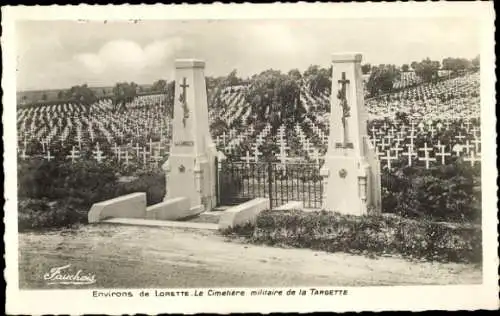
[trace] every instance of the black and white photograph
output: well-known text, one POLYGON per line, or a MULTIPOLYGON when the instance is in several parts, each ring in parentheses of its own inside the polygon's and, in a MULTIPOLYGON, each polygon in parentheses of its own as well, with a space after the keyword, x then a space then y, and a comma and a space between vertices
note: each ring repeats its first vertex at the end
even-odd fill
MULTIPOLYGON (((308 15, 312 8, 335 11, 336 5, 306 4, 302 15, 299 5, 286 5, 280 17, 278 8, 255 5, 220 5, 206 5, 204 14, 191 5, 176 6, 180 13, 176 16, 168 7, 139 5, 137 11, 124 9, 122 18, 113 7, 51 8, 44 17, 44 8, 2 8, 6 31, 2 36, 3 58, 12 64, 3 71, 4 110, 5 204, 8 286, 14 287, 10 310, 22 312, 21 294, 45 298, 39 313, 50 312, 49 299, 84 309, 113 305, 119 311, 133 301, 144 306, 177 300, 177 304, 198 304, 195 297, 215 305, 197 312, 214 311, 227 300, 247 300, 248 309, 219 309, 226 312, 256 311, 258 299, 299 301, 308 299, 343 300, 337 308, 356 310, 357 292, 379 287, 395 293, 417 286, 422 293, 438 293, 441 285, 463 290, 459 296, 443 298, 443 306, 474 306, 498 309, 496 267, 496 196, 493 7, 489 2, 473 5, 450 4, 444 7, 427 3, 404 6, 400 15, 385 16, 379 5, 372 15, 353 14, 370 11, 370 3, 340 5, 333 15, 308 15), (91 303, 71 303, 73 291, 91 303)), ((375 292, 362 292, 376 302, 375 292)), ((394 306, 405 306, 394 296, 394 306)), ((162 312, 173 311, 164 303, 162 312)))

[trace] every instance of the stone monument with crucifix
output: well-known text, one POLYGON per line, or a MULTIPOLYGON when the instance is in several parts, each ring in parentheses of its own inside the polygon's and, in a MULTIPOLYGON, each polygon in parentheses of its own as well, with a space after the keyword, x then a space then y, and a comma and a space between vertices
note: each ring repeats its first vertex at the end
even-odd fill
POLYGON ((172 140, 169 160, 162 166, 166 173, 166 195, 164 201, 187 196, 191 210, 188 214, 193 214, 193 208, 198 210, 194 213, 207 211, 216 206, 216 179, 215 160, 218 154, 209 130, 208 110, 204 69, 205 65, 203 61, 191 59, 180 59, 175 62, 176 71, 175 84, 174 114, 172 125, 172 140))
POLYGON ((380 164, 367 135, 367 114, 364 107, 364 93, 361 70, 361 54, 346 53, 333 55, 332 70, 331 109, 330 118, 330 133, 328 143, 328 148, 321 174, 324 178, 324 187, 322 201, 322 208, 329 211, 336 211, 344 214, 363 215, 369 212, 380 212, 381 204, 380 177, 380 164))

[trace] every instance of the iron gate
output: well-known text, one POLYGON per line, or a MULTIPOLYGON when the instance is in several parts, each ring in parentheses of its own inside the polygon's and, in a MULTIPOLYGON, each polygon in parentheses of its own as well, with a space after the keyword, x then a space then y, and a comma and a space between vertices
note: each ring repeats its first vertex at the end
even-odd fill
POLYGON ((319 166, 315 164, 303 163, 292 163, 282 164, 278 162, 239 162, 225 161, 219 164, 216 161, 217 169, 217 192, 219 205, 233 205, 241 203, 257 197, 264 197, 269 198, 271 207, 276 207, 285 204, 290 201, 302 201, 304 208, 320 208, 323 189, 322 178, 319 172, 319 166))

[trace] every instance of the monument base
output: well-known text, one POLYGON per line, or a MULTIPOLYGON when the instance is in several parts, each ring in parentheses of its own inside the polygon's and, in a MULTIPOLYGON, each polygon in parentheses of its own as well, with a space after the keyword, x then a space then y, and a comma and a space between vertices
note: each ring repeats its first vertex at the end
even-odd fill
POLYGON ((202 205, 205 211, 210 210, 216 206, 216 199, 214 187, 215 185, 215 160, 204 156, 171 155, 164 167, 166 174, 166 193, 164 201, 181 197, 186 197, 190 203, 189 207, 202 205))
POLYGON ((364 215, 368 214, 370 203, 369 197, 370 175, 370 167, 366 160, 362 157, 326 156, 324 166, 321 170, 321 174, 324 178, 324 193, 322 207, 324 210, 338 212, 342 214, 359 215, 364 215))

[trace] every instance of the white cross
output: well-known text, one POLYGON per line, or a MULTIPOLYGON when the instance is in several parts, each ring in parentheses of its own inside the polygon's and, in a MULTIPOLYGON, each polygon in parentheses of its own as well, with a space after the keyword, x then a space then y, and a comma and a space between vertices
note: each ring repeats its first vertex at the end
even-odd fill
POLYGON ((392 143, 392 139, 393 139, 395 138, 393 134, 389 133, 389 134, 385 136, 389 141, 389 144, 392 143))
POLYGON ((133 150, 134 148, 136 152, 136 156, 139 157, 140 155, 140 151, 142 147, 141 148, 137 142, 135 147, 132 147, 133 150))
POLYGON ((391 136, 393 136, 395 134, 395 130, 393 125, 389 131, 391 136))
POLYGON ((475 147, 475 151, 478 152, 480 151, 479 144, 480 146, 481 142, 480 138, 476 137, 475 137, 473 141, 471 142, 473 142, 475 147))
POLYGON ((415 133, 411 132, 412 133, 408 136, 407 137, 409 140, 410 138, 410 146, 413 147, 414 147, 414 139, 418 138, 413 134, 415 133))
POLYGON ((464 138, 466 137, 462 135, 461 136, 461 132, 459 132, 458 136, 456 136, 454 137, 460 141, 464 138))
POLYGON ((424 158, 420 157, 417 158, 421 161, 425 161, 426 167, 426 169, 429 169, 429 162, 432 161, 436 161, 436 159, 434 158, 430 158, 429 153, 432 149, 427 147, 427 143, 424 143, 424 148, 419 148, 418 151, 423 151, 424 153, 424 158))
POLYGON ((143 164, 145 165, 147 164, 147 160, 148 150, 147 152, 146 147, 147 146, 143 147, 142 155, 143 157, 143 164))
POLYGON ((404 138, 401 137, 401 134, 400 136, 398 132, 397 137, 394 138, 394 139, 397 143, 398 145, 405 140, 404 139, 404 138))
POLYGON ((116 142, 115 142, 112 148, 113 151, 115 155, 118 155, 118 150, 119 152, 120 147, 118 147, 116 142))
POLYGON ((474 151, 471 151, 469 157, 464 158, 464 161, 468 161, 470 162, 472 167, 474 166, 476 161, 480 162, 482 160, 479 157, 475 156, 475 155, 474 151))
POLYGON ((45 157, 49 162, 55 157, 53 156, 51 156, 50 151, 51 150, 47 150, 47 153, 45 157))
POLYGON ((391 142, 390 141, 388 142, 385 141, 388 140, 385 136, 384 138, 383 136, 381 144, 382 148, 383 149, 384 149, 389 146, 390 146, 391 142))
POLYGON ((263 154, 257 149, 259 148, 255 147, 253 155, 254 157, 254 161, 257 162, 258 162, 258 157, 263 154))
POLYGON ((440 150, 440 152, 436 153, 435 156, 440 156, 441 158, 441 164, 445 165, 446 164, 445 159, 446 156, 451 156, 451 153, 449 153, 445 152, 446 145, 441 145, 440 142, 437 146, 440 150))
POLYGON ((465 123, 466 127, 467 125, 467 130, 470 130, 470 127, 471 123, 469 118, 466 118, 465 123))
POLYGON ((247 163, 246 164, 247 166, 250 162, 251 158, 249 151, 247 149, 246 154, 246 156, 242 157, 239 158, 243 160, 247 163))
POLYGON ((94 158, 98 161, 96 162, 101 163, 104 159, 105 157, 99 147, 99 143, 97 143, 96 145, 96 149, 97 150, 93 151, 94 155, 94 158))
POLYGON ((466 153, 469 154, 471 146, 472 147, 474 146, 470 144, 469 140, 467 140, 465 145, 461 145, 464 146, 462 147, 466 149, 466 153))
POLYGON ((44 152, 46 151, 46 147, 44 146, 48 145, 47 141, 45 140, 43 140, 40 142, 42 146, 42 151, 44 152))
POLYGON ((448 120, 446 120, 444 124, 445 124, 447 130, 451 129, 450 128, 451 122, 448 120))
POLYGON ((386 152, 386 156, 380 158, 387 161, 387 165, 389 170, 393 169, 392 168, 392 166, 391 161, 393 160, 397 160, 398 157, 396 156, 390 156, 390 150, 387 150, 386 152))
POLYGON ((226 144, 226 138, 227 136, 225 132, 223 132, 222 136, 223 142, 224 147, 226 144))
POLYGON ((161 141, 160 144, 159 142, 156 148, 156 150, 159 152, 157 153, 161 155, 161 150, 165 148, 166 147, 161 146, 161 141))
POLYGON ((476 139, 477 136, 477 133, 481 130, 479 129, 478 128, 474 126, 471 130, 471 131, 476 139))
POLYGON ((24 161, 25 160, 29 157, 30 157, 30 156, 26 154, 26 148, 24 148, 22 152, 21 157, 24 161))
POLYGON ((408 148, 407 152, 402 153, 403 156, 407 156, 408 158, 408 166, 412 166, 412 157, 416 157, 417 156, 415 152, 413 150, 414 147, 412 146, 407 146, 408 148))
POLYGON ((75 148, 75 146, 73 146, 71 151, 70 152, 71 154, 66 156, 69 159, 71 159, 71 162, 74 163, 74 161, 78 158, 79 158, 78 152, 79 153, 75 148))
POLYGON ((153 156, 152 157, 152 158, 155 163, 159 163, 157 162, 160 161, 162 158, 159 152, 157 151, 155 151, 155 155, 153 156))
POLYGON ((404 150, 402 149, 404 148, 399 147, 399 141, 394 147, 389 150, 393 150, 395 152, 396 156, 396 158, 399 158, 399 152, 404 150))
POLYGON ((129 163, 129 158, 130 158, 128 150, 125 150, 124 155, 125 153, 124 157, 125 161, 125 165, 128 165, 129 163))
POLYGON ((152 154, 153 152, 153 143, 151 137, 149 140, 149 153, 152 154))
POLYGON ((435 130, 436 131, 433 126, 430 126, 429 131, 431 132, 431 136, 433 139, 434 135, 435 130))

